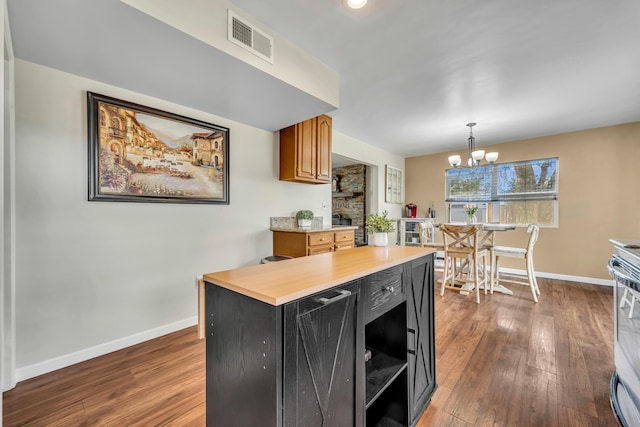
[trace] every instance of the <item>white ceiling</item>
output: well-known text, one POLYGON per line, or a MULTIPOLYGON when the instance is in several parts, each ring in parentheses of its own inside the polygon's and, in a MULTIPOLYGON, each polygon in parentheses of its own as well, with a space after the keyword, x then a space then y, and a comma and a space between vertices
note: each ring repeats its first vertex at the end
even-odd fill
MULTIPOLYGON (((340 77, 340 109, 331 112, 335 131, 406 156, 466 149, 467 122, 478 122, 474 130, 477 146, 640 120, 640 2, 636 0, 485 0, 370 0, 364 10, 348 11, 339 0, 232 0, 236 5, 336 71, 340 77)), ((142 37, 147 42, 160 35, 178 62, 200 54, 202 46, 182 33, 162 25, 115 0, 7 0, 16 56, 22 58, 269 129, 298 115, 328 108, 317 100, 249 70, 236 73, 244 80, 227 85, 240 92, 247 81, 268 79, 261 83, 273 86, 273 95, 285 91, 288 98, 269 101, 270 91, 255 110, 219 104, 207 98, 229 100, 208 89, 203 93, 204 76, 196 73, 182 78, 179 86, 171 89, 173 68, 165 66, 148 74, 135 71, 143 65, 123 49, 124 62, 106 64, 91 52, 99 41, 121 37, 125 44, 142 37), (115 33, 112 18, 120 22, 115 33)), ((227 65, 236 74, 235 60, 226 58, 227 65)), ((158 59, 168 52, 159 51, 158 59)))

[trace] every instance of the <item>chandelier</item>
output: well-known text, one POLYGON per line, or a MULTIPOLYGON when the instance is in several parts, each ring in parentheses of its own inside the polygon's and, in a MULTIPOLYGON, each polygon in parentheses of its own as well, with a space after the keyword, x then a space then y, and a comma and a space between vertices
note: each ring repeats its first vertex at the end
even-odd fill
MULTIPOLYGON (((498 159, 499 153, 497 152, 490 152, 485 154, 485 150, 476 150, 475 145, 475 139, 472 132, 472 128, 478 123, 472 123, 465 124, 470 128, 470 134, 468 140, 468 156, 467 161, 464 167, 475 167, 479 165, 481 160, 484 158, 490 163, 494 163, 498 159)), ((461 165, 461 155, 452 155, 447 158, 450 164, 454 169, 461 165)))

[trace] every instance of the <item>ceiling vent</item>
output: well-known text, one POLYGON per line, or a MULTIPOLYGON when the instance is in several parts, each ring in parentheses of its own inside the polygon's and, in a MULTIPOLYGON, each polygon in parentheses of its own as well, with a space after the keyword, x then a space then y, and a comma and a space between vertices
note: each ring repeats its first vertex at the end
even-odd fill
POLYGON ((228 12, 228 40, 249 51, 261 58, 273 64, 273 38, 243 18, 239 16, 229 9, 228 12))

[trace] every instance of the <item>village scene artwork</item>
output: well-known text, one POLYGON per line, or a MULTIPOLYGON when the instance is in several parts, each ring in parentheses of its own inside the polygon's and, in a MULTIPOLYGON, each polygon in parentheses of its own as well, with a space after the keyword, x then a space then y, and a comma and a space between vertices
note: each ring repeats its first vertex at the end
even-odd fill
POLYGON ((226 128, 210 127, 201 127, 185 121, 180 121, 100 101, 97 103, 98 141, 98 168, 97 173, 98 191, 99 195, 122 195, 149 198, 189 199, 226 200, 226 192, 225 153, 228 145, 226 128))

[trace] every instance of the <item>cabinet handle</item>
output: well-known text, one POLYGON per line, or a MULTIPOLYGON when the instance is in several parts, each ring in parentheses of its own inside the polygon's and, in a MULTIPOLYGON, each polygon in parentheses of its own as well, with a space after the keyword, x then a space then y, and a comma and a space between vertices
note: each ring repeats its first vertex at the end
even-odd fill
POLYGON ((392 286, 387 286, 383 288, 383 291, 385 291, 393 293, 394 291, 394 287, 392 286))
POLYGON ((409 337, 407 337, 407 353, 414 355, 416 354, 415 347, 416 347, 414 342, 415 342, 416 337, 415 332, 416 334, 415 329, 409 328, 407 328, 407 332, 410 334, 413 334, 413 339, 409 339, 409 337), (409 347, 409 343, 412 343, 413 345, 413 349, 410 349, 409 347))
POLYGON ((337 295, 331 298, 319 298, 318 301, 324 305, 327 305, 339 300, 347 297, 351 295, 351 291, 347 290, 338 290, 339 295, 337 295))

